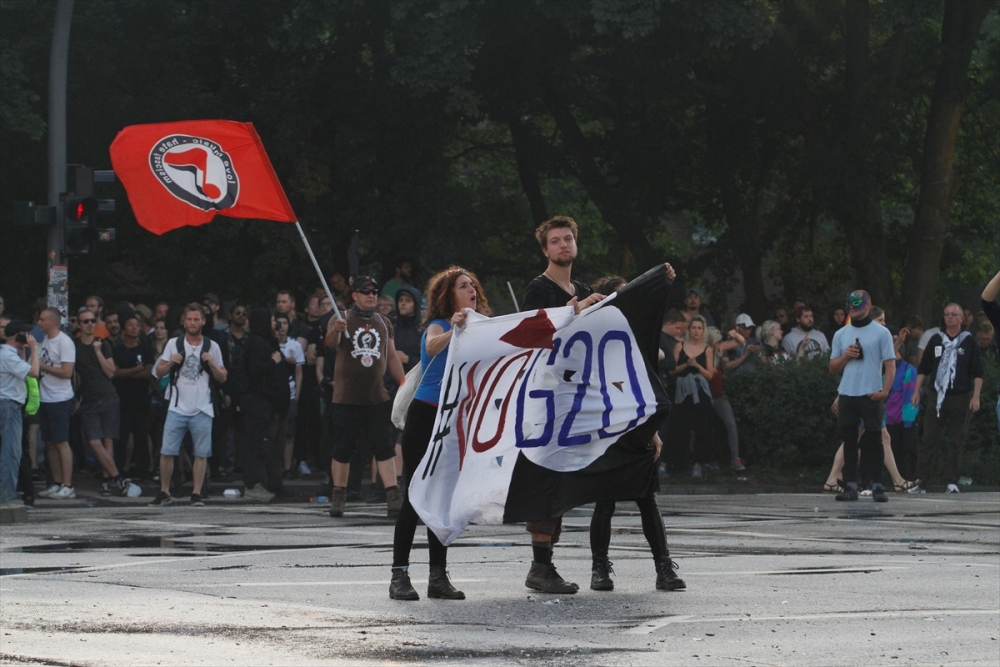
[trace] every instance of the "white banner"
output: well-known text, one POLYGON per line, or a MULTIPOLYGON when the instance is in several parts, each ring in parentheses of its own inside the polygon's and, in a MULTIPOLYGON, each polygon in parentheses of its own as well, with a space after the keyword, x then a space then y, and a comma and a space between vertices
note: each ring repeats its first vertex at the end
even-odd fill
POLYGON ((646 421, 656 412, 657 402, 644 362, 625 316, 613 304, 613 297, 575 317, 571 307, 526 312, 491 319, 469 311, 466 325, 455 332, 450 344, 434 432, 424 459, 411 477, 409 499, 423 520, 446 545, 458 537, 469 523, 502 524, 508 490, 519 451, 534 463, 556 472, 577 471, 591 464, 624 434, 646 421))

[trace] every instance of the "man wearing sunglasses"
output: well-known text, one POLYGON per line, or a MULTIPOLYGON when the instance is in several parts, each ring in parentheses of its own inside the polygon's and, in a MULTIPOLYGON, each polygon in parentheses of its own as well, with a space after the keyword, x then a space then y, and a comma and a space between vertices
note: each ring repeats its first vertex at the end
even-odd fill
POLYGON ((376 311, 378 292, 378 283, 369 276, 359 276, 352 281, 353 306, 344 314, 347 319, 335 318, 328 330, 325 340, 328 349, 336 352, 332 406, 333 447, 331 469, 332 485, 330 517, 342 517, 346 503, 346 492, 351 460, 362 439, 367 445, 366 455, 374 455, 386 493, 388 516, 395 516, 402 506, 402 494, 396 482, 395 450, 390 419, 391 403, 383 381, 387 368, 398 384, 403 385, 404 373, 394 343, 394 330, 391 322, 376 311))
POLYGON ((838 389, 838 427, 844 443, 843 479, 847 488, 835 497, 839 501, 858 501, 858 451, 860 447, 862 476, 872 482, 872 497, 875 502, 888 502, 881 482, 884 454, 881 438, 885 400, 893 384, 896 367, 892 336, 887 328, 874 322, 870 316, 872 306, 869 294, 863 290, 855 290, 848 295, 848 307, 851 323, 837 331, 834 337, 829 368, 832 373, 843 374, 838 389), (864 430, 859 440, 858 428, 863 422, 864 430))
POLYGON ((76 341, 76 371, 80 381, 79 392, 82 400, 80 410, 84 437, 93 451, 102 470, 103 478, 101 489, 102 495, 127 495, 128 481, 121 476, 115 462, 113 443, 120 436, 120 400, 112 379, 117 369, 113 356, 113 348, 109 342, 96 337, 94 332, 98 321, 96 316, 89 311, 80 314, 79 321, 81 335, 76 341))

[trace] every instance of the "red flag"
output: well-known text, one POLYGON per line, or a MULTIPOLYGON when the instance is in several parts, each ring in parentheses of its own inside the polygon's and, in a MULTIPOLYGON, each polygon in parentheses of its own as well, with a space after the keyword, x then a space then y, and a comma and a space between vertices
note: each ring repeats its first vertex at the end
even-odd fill
POLYGON ((129 126, 122 130, 111 145, 110 152, 114 170, 124 185, 137 220, 141 226, 158 235, 183 226, 198 226, 211 222, 217 214, 235 218, 261 219, 293 223, 297 220, 255 129, 252 124, 220 120, 203 120, 129 126))

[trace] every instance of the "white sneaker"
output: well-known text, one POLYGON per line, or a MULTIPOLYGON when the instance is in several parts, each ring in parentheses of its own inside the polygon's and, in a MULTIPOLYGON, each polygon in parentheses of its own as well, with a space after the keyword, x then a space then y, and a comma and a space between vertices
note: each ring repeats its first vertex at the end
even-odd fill
POLYGON ((960 493, 960 491, 957 485, 955 484, 948 484, 947 487, 946 493, 960 493))
POLYGON ((54 484, 49 487, 43 491, 37 493, 36 495, 39 497, 51 497, 55 493, 56 493, 60 490, 61 486, 60 484, 54 484))
POLYGON ((253 487, 244 489, 243 497, 249 500, 255 500, 265 502, 271 501, 276 495, 269 491, 261 484, 258 484, 253 487))
POLYGON ((76 498, 76 496, 74 487, 62 485, 60 489, 56 492, 50 495, 49 497, 55 499, 72 499, 76 498))
POLYGON ((307 477, 311 475, 311 470, 308 465, 306 461, 303 460, 299 462, 299 475, 302 477, 307 477))
POLYGON ((921 486, 916 485, 907 490, 907 493, 912 494, 925 494, 926 492, 921 486))

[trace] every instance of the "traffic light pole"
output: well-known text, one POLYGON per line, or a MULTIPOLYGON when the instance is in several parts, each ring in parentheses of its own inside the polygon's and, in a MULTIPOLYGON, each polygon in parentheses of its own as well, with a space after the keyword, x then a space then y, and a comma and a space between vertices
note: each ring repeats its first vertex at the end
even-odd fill
MULTIPOLYGON (((66 145, 66 115, 68 50, 74 0, 57 0, 55 13, 50 61, 48 129, 48 205, 56 207, 56 223, 50 227, 48 241, 49 307, 60 307, 66 302, 61 298, 53 302, 53 282, 62 277, 65 290, 65 267, 62 263, 64 244, 62 220, 64 216, 59 197, 66 189, 67 150, 66 145), (62 272, 56 272, 53 267, 62 264, 62 272)), ((69 312, 63 312, 65 319, 69 312)))

